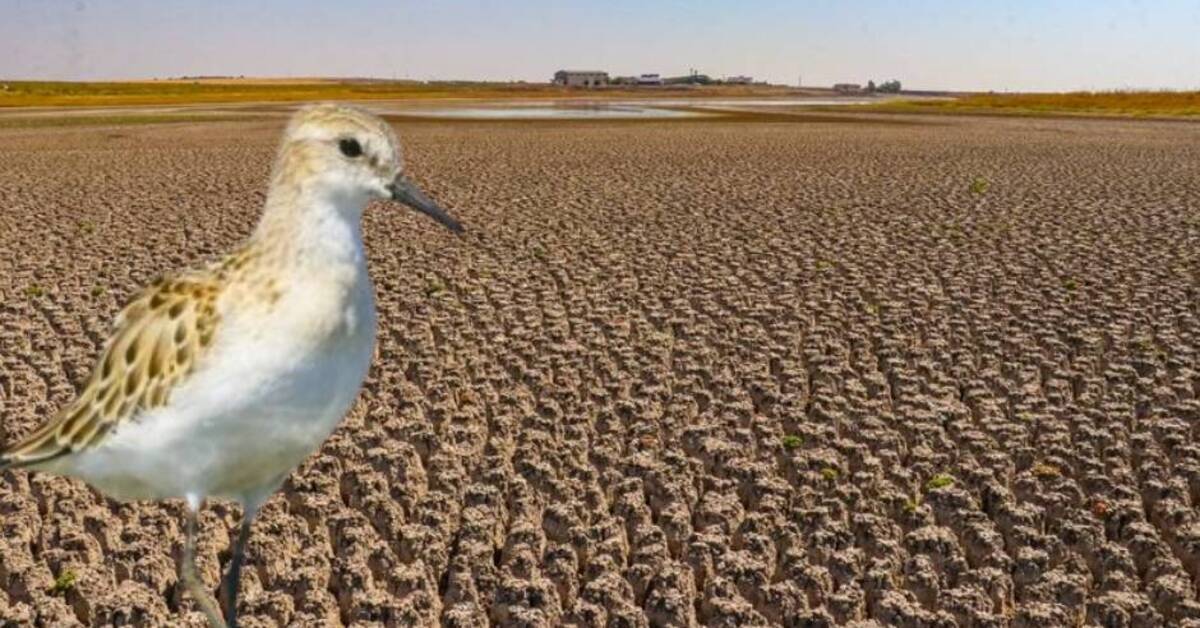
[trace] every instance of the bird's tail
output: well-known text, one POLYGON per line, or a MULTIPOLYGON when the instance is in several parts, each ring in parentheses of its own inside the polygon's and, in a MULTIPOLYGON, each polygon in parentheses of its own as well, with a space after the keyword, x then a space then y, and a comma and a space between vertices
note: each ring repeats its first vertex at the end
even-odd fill
POLYGON ((1 451, 0 452, 0 472, 3 472, 11 468, 18 468, 18 462, 13 458, 11 449, 6 449, 1 451))
POLYGON ((63 455, 71 453, 71 448, 62 444, 59 440, 57 434, 57 425, 52 422, 45 425, 19 441, 11 444, 0 452, 0 472, 10 469, 30 467, 51 461, 63 455))
POLYGON ((0 473, 12 469, 17 469, 29 467, 42 463, 50 461, 67 452, 62 452, 47 454, 43 454, 25 455, 19 452, 12 450, 0 452, 0 473))
POLYGON ((53 459, 57 455, 46 455, 44 454, 38 455, 42 452, 26 452, 19 445, 0 452, 0 473, 12 469, 23 468, 53 459))

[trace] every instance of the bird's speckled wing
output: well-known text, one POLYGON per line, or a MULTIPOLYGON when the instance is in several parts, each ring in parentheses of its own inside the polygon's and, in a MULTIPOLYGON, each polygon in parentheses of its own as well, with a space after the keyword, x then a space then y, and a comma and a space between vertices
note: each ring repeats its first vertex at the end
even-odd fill
POLYGON ((166 405, 175 387, 184 381, 211 346, 219 322, 215 304, 221 289, 220 273, 209 271, 159 279, 125 307, 117 317, 111 337, 105 344, 96 366, 80 395, 45 425, 0 455, 0 467, 33 465, 97 445, 110 430, 148 410, 166 405))

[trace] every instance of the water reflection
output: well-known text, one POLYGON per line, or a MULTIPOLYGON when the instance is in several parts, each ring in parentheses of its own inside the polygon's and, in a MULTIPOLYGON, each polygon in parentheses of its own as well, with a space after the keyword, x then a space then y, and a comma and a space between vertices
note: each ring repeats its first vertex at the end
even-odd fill
POLYGON ((869 99, 792 99, 660 99, 636 101, 540 102, 521 101, 460 104, 451 103, 434 106, 428 104, 414 105, 399 103, 392 105, 377 104, 372 107, 379 113, 410 116, 458 119, 593 119, 686 118, 714 116, 730 109, 751 110, 763 108, 849 105, 873 102, 869 99))
POLYGON ((536 105, 522 104, 479 106, 403 107, 389 108, 381 112, 410 116, 465 119, 616 119, 701 117, 712 114, 701 112, 637 105, 613 104, 564 105, 549 103, 536 105))

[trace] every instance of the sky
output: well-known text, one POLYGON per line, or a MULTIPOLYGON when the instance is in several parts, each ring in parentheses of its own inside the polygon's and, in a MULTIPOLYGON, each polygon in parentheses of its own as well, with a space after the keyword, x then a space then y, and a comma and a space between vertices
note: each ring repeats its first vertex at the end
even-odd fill
POLYGON ((12 79, 77 80, 153 78, 189 75, 304 76, 547 81, 557 69, 599 69, 618 75, 649 73, 681 75, 694 68, 711 76, 746 75, 776 83, 827 86, 837 82, 900 79, 905 88, 1016 91, 1050 91, 1083 89, 1200 88, 1200 0, 911 0, 689 0, 345 0, 184 1, 180 0, 0 0, 0 77, 12 79))

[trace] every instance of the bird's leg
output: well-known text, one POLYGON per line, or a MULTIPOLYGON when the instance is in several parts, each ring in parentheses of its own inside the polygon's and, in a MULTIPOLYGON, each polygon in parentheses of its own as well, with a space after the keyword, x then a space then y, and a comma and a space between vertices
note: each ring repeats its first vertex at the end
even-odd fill
POLYGON ((181 568, 182 579, 188 591, 206 617, 212 628, 226 628, 225 623, 222 619, 216 602, 206 590, 197 572, 195 561, 195 554, 198 516, 201 503, 199 499, 190 495, 187 500, 188 504, 187 513, 184 552, 181 568))
POLYGON ((237 628, 237 600, 241 569, 244 560, 245 546, 250 535, 251 526, 257 511, 256 507, 245 506, 239 532, 233 548, 233 552, 225 579, 222 584, 222 588, 226 605, 225 620, 228 628, 237 628))

